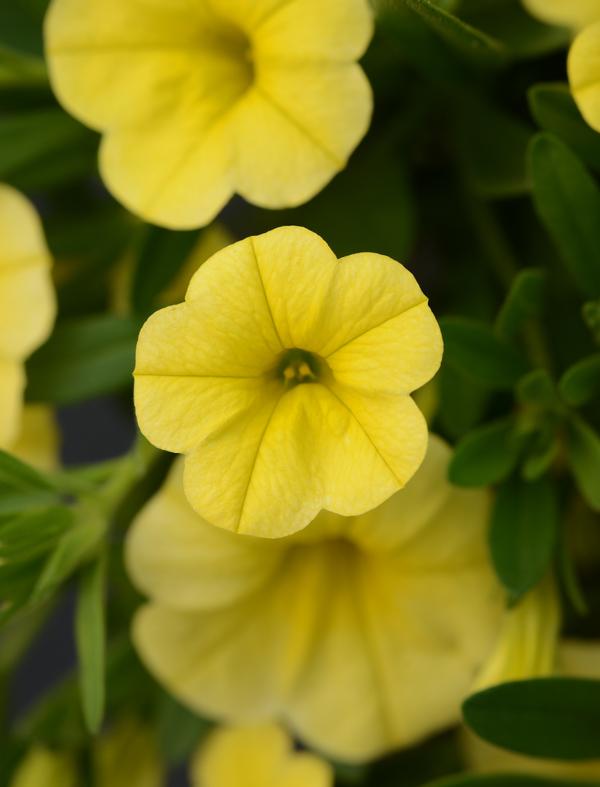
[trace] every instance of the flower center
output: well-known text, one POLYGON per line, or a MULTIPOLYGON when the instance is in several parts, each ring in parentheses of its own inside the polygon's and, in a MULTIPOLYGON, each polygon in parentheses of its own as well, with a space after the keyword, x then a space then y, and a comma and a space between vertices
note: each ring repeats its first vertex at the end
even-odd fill
POLYGON ((212 36, 205 42, 205 46, 220 57, 227 73, 223 73, 222 77, 230 80, 225 88, 240 96, 255 82, 255 65, 251 39, 243 30, 224 21, 218 29, 214 30, 212 36))
POLYGON ((321 358, 315 354, 301 349, 293 348, 284 352, 280 357, 276 367, 276 375, 283 383, 286 388, 291 388, 297 385, 305 383, 314 383, 322 381, 328 370, 326 362, 321 358))

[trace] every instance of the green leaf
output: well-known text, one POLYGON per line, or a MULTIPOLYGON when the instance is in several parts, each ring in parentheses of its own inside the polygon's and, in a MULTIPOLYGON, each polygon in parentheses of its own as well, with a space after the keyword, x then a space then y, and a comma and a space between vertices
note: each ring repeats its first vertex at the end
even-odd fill
POLYGON ((572 761, 600 758, 600 681, 569 678, 547 678, 541 679, 506 683, 470 696, 463 705, 463 713, 466 723, 483 739, 495 745, 529 756, 572 761))
POLYGON ((600 300, 586 302, 582 308, 582 315, 585 322, 594 339, 596 344, 600 345, 600 300))
POLYGON ((557 246, 563 259, 581 292, 587 297, 594 298, 600 295, 600 204, 600 189, 575 154, 553 135, 545 133, 535 137, 530 148, 530 163, 533 181, 533 193, 535 206, 541 219, 557 246))
POLYGON ((26 494, 30 492, 39 492, 54 491, 54 486, 50 480, 28 464, 26 464, 13 455, 0 450, 0 500, 8 490, 22 492, 26 494))
POLYGON ((538 407, 551 409, 557 407, 560 403, 558 398, 555 383, 546 369, 538 368, 528 373, 518 382, 517 389, 518 398, 521 403, 533 405, 538 407))
POLYGON ((104 315, 70 320, 58 325, 49 341, 29 359, 27 396, 30 400, 65 404, 80 401, 95 396, 126 389, 131 383, 139 324, 133 318, 104 315))
POLYGON ((566 402, 573 406, 580 406, 590 401, 600 394, 600 353, 588 357, 578 362, 565 372, 559 383, 559 390, 566 402))
POLYGON ((543 130, 553 133, 572 149, 580 158, 595 169, 600 171, 600 136, 584 120, 573 98, 568 84, 562 83, 537 84, 529 90, 528 96, 530 109, 534 118, 543 130))
POLYGON ((509 593, 512 600, 516 600, 538 583, 544 575, 552 558, 557 541, 559 529, 559 510, 555 490, 551 482, 545 478, 532 482, 526 482, 515 476, 499 488, 493 508, 490 532, 490 544, 493 563, 499 578, 509 593))
POLYGON ((59 109, 35 109, 0 117, 0 178, 24 190, 41 189, 65 183, 86 173, 94 173, 96 165, 97 136, 59 109))
POLYGON ((521 271, 515 276, 508 294, 499 312, 496 320, 495 329, 498 337, 506 341, 515 339, 526 322, 531 319, 541 316, 544 308, 546 293, 546 273, 540 269, 530 268, 521 271))
POLYGON ((449 468, 449 478, 452 483, 459 486, 472 487, 484 486, 498 483, 510 475, 518 461, 521 445, 515 434, 513 418, 507 418, 483 426, 471 432, 457 444, 449 468))
POLYGON ((49 557, 37 580, 33 593, 33 600, 37 601, 54 592, 59 585, 73 574, 77 568, 95 555, 106 533, 106 522, 93 508, 82 508, 73 526, 62 536, 55 549, 49 557))
POLYGON ((200 236, 199 231, 181 231, 177 232, 155 227, 149 227, 138 258, 133 280, 132 295, 132 304, 135 311, 144 316, 152 312, 156 307, 156 298, 168 285, 175 277, 186 261, 197 243, 200 236))
POLYGON ((447 317, 440 320, 445 347, 445 362, 461 371, 468 377, 492 389, 505 390, 512 389, 519 379, 527 370, 527 364, 523 357, 511 346, 502 342, 486 324, 464 318, 453 318, 447 317))
POLYGON ((505 197, 527 193, 531 187, 527 169, 527 151, 533 132, 531 128, 516 117, 483 98, 474 96, 461 96, 452 112, 456 122, 455 143, 468 181, 473 190, 483 197, 505 197))
POLYGON ((159 707, 158 724, 158 735, 160 748, 165 759, 169 764, 177 765, 188 760, 197 748, 200 741, 213 726, 210 722, 198 716, 169 695, 165 694, 159 707))
POLYGON ((578 417, 574 416, 569 421, 567 427, 567 450, 568 460, 579 489, 582 495, 593 510, 600 511, 600 437, 591 427, 578 417))
POLYGON ((105 558, 101 557, 93 564, 84 570, 80 582, 76 608, 75 627, 76 640, 79 663, 79 682, 84 719, 91 734, 97 734, 101 726, 104 713, 105 699, 105 657, 106 641, 104 607, 104 599, 106 576, 105 558))
POLYGON ((47 72, 43 59, 40 57, 22 54, 4 46, 0 45, 0 88, 22 88, 42 86, 47 86, 47 72))
POLYGON ((525 11, 521 0, 510 0, 488 4, 477 1, 470 3, 464 3, 461 7, 461 16, 470 24, 500 41, 514 58, 524 59, 537 57, 567 46, 570 40, 568 30, 548 25, 538 21, 525 11))
POLYGON ((404 0, 405 4, 416 13, 420 15, 431 28, 451 46, 467 58, 488 65, 498 65, 504 63, 507 58, 507 52, 501 42, 473 27, 429 0, 404 0))
POLYGON ((586 780, 585 782, 548 778, 517 773, 493 774, 477 775, 463 774, 428 783, 425 787, 587 787, 592 787, 593 783, 586 780))

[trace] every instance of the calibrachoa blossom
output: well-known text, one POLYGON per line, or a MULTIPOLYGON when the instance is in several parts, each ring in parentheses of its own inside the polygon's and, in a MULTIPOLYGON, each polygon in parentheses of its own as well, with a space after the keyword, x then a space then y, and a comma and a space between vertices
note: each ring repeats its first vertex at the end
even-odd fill
POLYGON ((277 538, 305 527, 322 508, 347 516, 365 513, 402 487, 418 469, 426 450, 428 427, 409 394, 435 375, 443 352, 439 327, 413 275, 397 262, 377 254, 358 254, 338 260, 322 239, 301 227, 286 227, 230 245, 202 265, 190 283, 185 303, 158 311, 146 323, 139 336, 135 377, 135 404, 141 431, 157 447, 186 455, 184 487, 192 506, 210 523, 241 533, 277 538))
POLYGON ((50 272, 50 258, 39 219, 33 207, 24 196, 6 185, 0 185, 0 448, 9 449, 20 435, 25 379, 24 360, 50 335, 55 315, 55 297, 50 272))
POLYGON ((432 437, 425 462, 408 486, 369 514, 349 520, 323 511, 305 531, 285 539, 268 540, 236 535, 209 525, 192 512, 182 491, 181 462, 177 462, 163 490, 142 510, 129 536, 126 551, 129 573, 138 588, 152 599, 134 619, 134 641, 145 664, 170 692, 200 713, 236 722, 281 719, 306 742, 339 759, 360 762, 414 742, 460 719, 460 701, 467 695, 477 671, 490 652, 502 615, 501 595, 488 560, 485 535, 489 504, 487 491, 452 488, 446 479, 450 450, 439 438, 432 437))
POLYGON ((600 0, 522 0, 531 14, 548 23, 567 26, 578 32, 570 50, 568 62, 569 81, 574 98, 584 118, 596 131, 600 130, 600 0))
POLYGON ((22 460, 41 470, 49 472, 56 470, 59 464, 59 447, 60 439, 58 427, 52 409, 46 406, 29 404, 25 406, 22 415, 20 432, 16 440, 11 443, 10 452, 22 460))
POLYGON ((369 126, 372 106, 371 88, 356 60, 365 52, 373 31, 369 0, 195 0, 53 0, 47 17, 46 46, 52 84, 62 104, 85 123, 104 133, 99 164, 107 185, 122 202, 147 220, 178 228, 206 225, 236 192, 255 204, 276 209, 308 201, 341 169, 369 126))
POLYGON ((304 752, 295 752, 289 736, 275 724, 266 724, 259 726, 222 728, 215 731, 201 747, 194 758, 191 767, 191 787, 331 787, 333 783, 333 772, 328 764, 314 755, 304 752))

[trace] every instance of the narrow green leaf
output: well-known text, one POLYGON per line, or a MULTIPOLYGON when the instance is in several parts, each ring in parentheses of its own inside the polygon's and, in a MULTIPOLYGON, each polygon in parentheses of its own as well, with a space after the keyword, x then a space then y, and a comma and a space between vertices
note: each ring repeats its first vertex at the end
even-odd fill
POLYGON ((535 206, 541 219, 557 246, 573 278, 583 295, 594 299, 600 295, 600 204, 600 190, 577 156, 557 138, 550 134, 545 133, 535 136, 529 151, 529 158, 533 182, 533 193, 535 206))
POLYGON ((600 394, 600 354, 595 354, 578 362, 565 372, 559 383, 559 390, 566 402, 573 406, 580 406, 590 401, 600 394))
POLYGON ((582 308, 582 315, 585 322, 594 339, 596 344, 600 345, 600 300, 590 301, 584 304, 582 308))
POLYGON ((534 131, 517 117, 481 97, 475 96, 460 96, 453 113, 456 123, 455 144, 469 184, 474 191, 485 197, 506 197, 527 193, 531 187, 527 168, 527 150, 534 131))
POLYGON ((495 745, 529 756, 573 761, 600 758, 600 681, 569 678, 547 678, 501 684, 471 696, 463 704, 463 713, 466 723, 483 739, 495 745))
POLYGON ((33 594, 33 600, 38 601, 51 593, 81 565, 95 555, 106 532, 106 522, 95 510, 86 508, 78 513, 78 517, 74 525, 63 535, 55 549, 48 559, 37 581, 33 594))
POLYGON ((442 318, 440 322, 445 344, 445 362, 457 368, 467 376, 492 389, 512 389, 522 375, 526 373, 528 368, 525 360, 513 347, 502 342, 486 324, 464 318, 442 318))
POLYGON ((462 21, 451 13, 430 0, 404 0, 405 4, 412 10, 421 16, 430 27, 450 45, 470 60, 473 59, 486 65, 498 65, 507 61, 507 51, 501 42, 462 21))
POLYGON ((50 480, 32 467, 23 462, 13 455, 0 450, 0 498, 9 490, 14 491, 20 491, 25 493, 32 492, 43 492, 55 489, 50 480))
POLYGON ((551 482, 545 478, 529 483, 515 476, 499 488, 493 510, 489 537, 492 559, 497 575, 513 600, 516 600, 538 583, 544 575, 553 556, 559 531, 559 510, 555 490, 551 482))
POLYGON ((591 427, 578 417, 574 416, 569 420, 567 427, 567 451, 569 464, 581 493, 593 510, 600 511, 600 437, 591 427))
POLYGON ((510 475, 517 463, 520 451, 520 443, 515 434, 513 418, 508 418, 485 425, 471 432, 457 444, 449 468, 449 479, 454 485, 469 487, 485 486, 498 483, 510 475))
POLYGON ((498 336, 507 341, 514 339, 527 321, 533 318, 541 316, 543 312, 546 293, 546 273, 540 269, 530 268, 521 271, 515 276, 506 299, 499 312, 496 320, 495 329, 498 336))
POLYGON ((573 98, 568 83, 549 83, 536 85, 530 89, 528 96, 530 109, 533 116, 543 130, 553 133, 572 149, 580 158, 595 169, 600 171, 600 136, 584 120, 573 98))
POLYGON ((0 116, 0 177, 22 189, 39 189, 62 184, 87 172, 94 172, 96 165, 97 137, 59 108, 31 110, 0 116))
POLYGON ((133 319, 105 315, 72 320, 59 324, 50 340, 28 360, 28 396, 30 400, 65 404, 83 400, 90 397, 125 389, 131 384, 136 344, 140 324, 133 319))
POLYGON ((91 734, 96 734, 99 730, 103 720, 105 701, 105 658, 106 642, 104 604, 106 566, 104 557, 102 557, 83 571, 80 582, 76 608, 75 629, 79 666, 79 682, 84 719, 91 734))

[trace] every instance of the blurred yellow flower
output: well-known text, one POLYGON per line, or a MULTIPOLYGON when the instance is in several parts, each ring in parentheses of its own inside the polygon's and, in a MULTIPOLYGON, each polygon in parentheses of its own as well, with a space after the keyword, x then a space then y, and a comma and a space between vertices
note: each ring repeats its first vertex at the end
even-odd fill
POLYGON ((578 30, 600 18, 600 8, 598 0, 523 0, 524 5, 531 15, 549 24, 559 25, 578 30))
POLYGON ((190 282, 185 303, 158 311, 146 322, 139 336, 135 377, 135 401, 139 427, 151 443, 165 450, 186 454, 184 485, 189 502, 208 522, 236 532, 277 538, 305 527, 322 508, 344 515, 359 515, 381 503, 410 479, 424 458, 427 440, 426 422, 409 394, 433 377, 441 362, 442 340, 437 323, 412 273, 388 257, 364 253, 338 260, 320 237, 300 227, 286 227, 233 244, 204 263, 190 282))
POLYGON ((40 745, 30 749, 18 767, 10 783, 10 787, 79 787, 79 782, 73 758, 67 753, 53 751, 40 745))
POLYGON ((568 65, 569 79, 572 93, 585 120, 591 127, 600 133, 600 0, 523 0, 525 6, 532 15, 547 23, 566 26, 579 33, 574 41, 569 54, 568 65))
POLYGON ((46 51, 54 90, 65 107, 86 124, 104 133, 100 159, 101 172, 109 188, 122 202, 145 219, 178 229, 209 224, 236 191, 251 202, 272 209, 300 204, 311 198, 341 169, 369 126, 372 107, 371 89, 358 63, 372 36, 372 16, 367 0, 198 0, 192 5, 186 0, 52 0, 46 24, 46 51))
POLYGON ((10 446, 10 452, 22 460, 42 471, 49 472, 56 470, 59 464, 59 432, 53 410, 48 406, 28 404, 24 408, 21 421, 21 430, 16 440, 10 446))
POLYGON ((3 281, 0 290, 0 448, 9 449, 18 438, 21 426, 25 380, 24 360, 50 335, 55 315, 55 297, 50 272, 50 258, 39 219, 33 207, 26 198, 9 186, 0 185, 0 273, 3 281))
MULTIPOLYGON (((468 767, 472 770, 481 773, 520 773, 564 779, 592 780, 596 785, 600 779, 600 761, 589 761, 580 763, 552 761, 525 757, 491 745, 476 736, 468 730, 463 730, 461 734, 461 742, 464 758, 468 767)), ((565 640, 559 647, 555 672, 567 676, 600 679, 600 645, 596 642, 573 641, 565 640)))
MULTIPOLYGON (((126 717, 121 719, 94 742, 92 766, 94 787, 163 787, 166 773, 152 731, 133 718, 126 717)), ((10 783, 10 787, 82 787, 74 755, 66 751, 54 751, 42 746, 35 746, 30 749, 19 766, 10 783)))
POLYGON ((132 717, 126 717, 121 719, 95 742, 93 764, 95 777, 94 782, 95 787, 164 787, 166 772, 153 731, 132 717))
POLYGON ((553 578, 548 576, 532 590, 513 608, 506 611, 496 647, 485 665, 475 684, 475 688, 479 690, 499 683, 536 677, 550 676, 556 669, 558 640, 561 622, 561 613, 560 604, 553 578))
POLYGON ((189 508, 182 490, 180 461, 175 465, 165 486, 138 517, 127 540, 126 555, 129 572, 136 586, 152 599, 134 619, 134 640, 144 662, 169 691, 202 714, 239 722, 281 719, 306 741, 340 760, 360 762, 414 742, 459 720, 461 701, 470 690, 475 674, 489 653, 502 615, 501 595, 488 560, 485 535, 489 504, 486 491, 454 489, 445 479, 451 450, 438 438, 432 436, 424 465, 405 489, 368 514, 350 520, 324 512, 300 534, 276 541, 236 535, 208 525, 189 508))
POLYGON ((275 724, 265 724, 261 726, 221 728, 213 732, 194 757, 191 768, 191 787, 330 787, 334 784, 332 768, 324 761, 312 754, 294 751, 289 736, 275 724))

